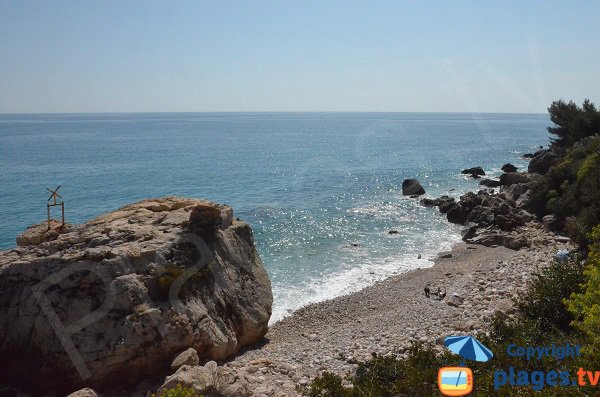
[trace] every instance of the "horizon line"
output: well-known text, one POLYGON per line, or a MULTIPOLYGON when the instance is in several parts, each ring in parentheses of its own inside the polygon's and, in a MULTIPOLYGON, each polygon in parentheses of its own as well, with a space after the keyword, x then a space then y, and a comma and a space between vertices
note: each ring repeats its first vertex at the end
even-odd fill
POLYGON ((201 113, 206 114, 210 113, 227 114, 271 114, 275 113, 316 114, 329 114, 352 113, 369 113, 392 114, 404 113, 423 114, 537 114, 547 114, 547 112, 512 112, 492 111, 480 112, 458 111, 94 111, 92 112, 0 112, 0 116, 13 115, 91 115, 114 114, 168 114, 201 113))

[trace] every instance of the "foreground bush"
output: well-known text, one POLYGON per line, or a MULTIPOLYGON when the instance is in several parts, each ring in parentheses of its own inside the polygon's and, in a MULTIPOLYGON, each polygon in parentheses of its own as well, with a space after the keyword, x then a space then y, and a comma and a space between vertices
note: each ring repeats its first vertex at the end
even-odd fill
POLYGON ((579 293, 573 293, 569 302, 569 308, 574 317, 573 326, 584 334, 586 338, 586 342, 583 348, 585 354, 591 358, 591 364, 600 369, 600 225, 593 229, 589 236, 591 243, 589 247, 589 254, 585 271, 587 280, 583 287, 583 291, 579 293))

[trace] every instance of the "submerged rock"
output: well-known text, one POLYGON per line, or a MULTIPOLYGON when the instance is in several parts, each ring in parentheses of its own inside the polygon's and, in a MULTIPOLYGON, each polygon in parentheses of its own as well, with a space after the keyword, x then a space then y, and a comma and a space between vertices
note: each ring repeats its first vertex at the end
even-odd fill
POLYGON ((231 208, 202 200, 169 197, 142 201, 101 216, 82 225, 63 230, 50 240, 29 240, 26 247, 0 253, 0 357, 0 384, 35 385, 41 390, 60 390, 66 393, 84 386, 101 389, 107 385, 131 385, 146 377, 169 370, 172 357, 189 348, 195 349, 200 360, 223 360, 239 351, 243 347, 259 341, 266 333, 272 305, 272 293, 269 279, 255 247, 251 228, 245 222, 234 220, 231 208))

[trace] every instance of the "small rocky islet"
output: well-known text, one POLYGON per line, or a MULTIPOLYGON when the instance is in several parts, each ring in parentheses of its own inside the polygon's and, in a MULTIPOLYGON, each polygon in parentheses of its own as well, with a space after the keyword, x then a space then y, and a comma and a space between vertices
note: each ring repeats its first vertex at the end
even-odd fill
MULTIPOLYGON (((550 232, 551 221, 540 223, 526 210, 537 171, 547 169, 555 157, 542 150, 534 155, 526 173, 507 163, 499 180, 481 179, 482 190, 461 196, 458 200, 447 196, 420 199, 423 206, 436 207, 451 222, 464 225, 463 243, 456 245, 451 252, 440 255, 431 268, 418 269, 390 278, 358 292, 305 307, 268 328, 273 298, 269 279, 255 247, 249 224, 234 218, 232 208, 202 200, 169 197, 141 201, 77 226, 43 223, 30 228, 17 238, 17 247, 0 253, 0 343, 2 383, 20 387, 37 386, 32 395, 60 396, 72 391, 72 396, 146 396, 181 384, 202 393, 217 392, 224 396, 299 396, 301 390, 325 370, 343 375, 355 372, 357 364, 379 354, 404 353, 413 341, 433 343, 442 351, 441 339, 450 333, 482 331, 486 319, 499 311, 512 315, 512 299, 524 290, 532 275, 547 265, 557 250, 573 248, 568 239, 550 232), (424 295, 423 289, 444 291, 444 295, 424 295)), ((426 194, 420 183, 413 179, 403 182, 403 194, 416 198, 426 194)), ((477 178, 486 174, 480 166, 462 172, 477 178)))

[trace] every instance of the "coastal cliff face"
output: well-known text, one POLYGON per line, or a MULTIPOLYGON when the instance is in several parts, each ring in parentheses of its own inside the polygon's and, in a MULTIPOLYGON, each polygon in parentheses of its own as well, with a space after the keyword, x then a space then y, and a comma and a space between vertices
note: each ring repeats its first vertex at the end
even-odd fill
POLYGON ((234 219, 231 207, 200 200, 170 197, 143 201, 130 205, 79 226, 67 226, 61 230, 57 224, 48 234, 46 222, 31 228, 18 239, 19 247, 0 254, 0 384, 36 384, 42 389, 71 389, 83 385, 102 387, 135 383, 148 376, 167 370, 175 355, 191 347, 197 351, 200 359, 222 360, 238 352, 240 348, 258 341, 265 335, 272 305, 271 286, 266 272, 254 245, 252 231, 247 223, 234 219))

